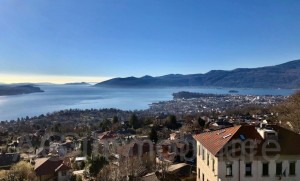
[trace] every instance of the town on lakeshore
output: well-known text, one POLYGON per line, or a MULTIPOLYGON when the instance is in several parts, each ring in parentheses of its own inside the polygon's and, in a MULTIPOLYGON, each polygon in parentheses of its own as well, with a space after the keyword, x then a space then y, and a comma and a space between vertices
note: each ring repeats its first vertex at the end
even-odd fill
POLYGON ((149 109, 137 111, 126 111, 115 109, 89 109, 83 110, 75 109, 63 110, 32 117, 19 118, 15 120, 0 122, 0 146, 1 150, 0 159, 0 179, 5 180, 38 180, 45 181, 56 180, 60 181, 73 180, 101 180, 105 181, 130 180, 179 180, 275 180, 279 179, 288 180, 297 180, 300 169, 300 147, 296 146, 300 138, 299 115, 295 110, 300 103, 300 93, 298 92, 290 96, 276 96, 268 95, 264 96, 229 94, 209 94, 186 92, 173 93, 173 100, 151 104, 149 109))

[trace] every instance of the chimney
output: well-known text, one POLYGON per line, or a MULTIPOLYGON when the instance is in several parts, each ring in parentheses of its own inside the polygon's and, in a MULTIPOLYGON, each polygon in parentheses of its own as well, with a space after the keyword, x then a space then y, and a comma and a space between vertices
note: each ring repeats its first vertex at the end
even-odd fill
POLYGON ((278 133, 270 127, 268 127, 268 125, 264 123, 260 123, 260 127, 258 129, 257 127, 257 132, 261 135, 264 140, 278 140, 278 133))

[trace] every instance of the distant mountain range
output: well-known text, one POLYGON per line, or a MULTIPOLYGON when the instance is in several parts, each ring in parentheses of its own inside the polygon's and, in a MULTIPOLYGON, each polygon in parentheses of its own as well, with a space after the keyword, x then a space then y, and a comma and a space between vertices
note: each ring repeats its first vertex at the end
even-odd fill
POLYGON ((294 88, 300 88, 300 60, 296 60, 285 63, 279 65, 255 68, 240 68, 229 71, 221 70, 212 70, 207 73, 203 74, 191 74, 187 75, 177 74, 172 74, 161 76, 156 77, 148 76, 144 76, 140 78, 133 77, 121 78, 117 78, 111 79, 97 84, 94 86, 107 87, 172 87, 195 86, 211 87, 242 88, 285 88, 289 89, 294 88))
POLYGON ((13 95, 26 94, 38 92, 45 92, 38 87, 31 85, 0 85, 0 96, 7 95, 13 95))

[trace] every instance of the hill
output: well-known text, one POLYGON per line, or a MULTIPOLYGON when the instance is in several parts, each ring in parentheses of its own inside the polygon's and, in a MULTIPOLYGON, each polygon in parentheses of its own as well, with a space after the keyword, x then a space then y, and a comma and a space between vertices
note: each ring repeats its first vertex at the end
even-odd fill
POLYGON ((294 88, 300 88, 300 60, 295 60, 286 63, 273 66, 262 67, 256 68, 240 68, 228 71, 222 70, 212 70, 207 73, 203 74, 194 74, 186 75, 176 74, 172 74, 156 77, 146 76, 139 78, 133 77, 121 78, 117 78, 111 79, 97 84, 94 86, 115 87, 166 87, 199 86, 213 87, 244 88, 285 88, 289 89, 294 88))
POLYGON ((9 95, 13 95, 26 94, 38 92, 45 92, 42 90, 38 87, 37 87, 30 85, 0 85, 0 96, 9 95))

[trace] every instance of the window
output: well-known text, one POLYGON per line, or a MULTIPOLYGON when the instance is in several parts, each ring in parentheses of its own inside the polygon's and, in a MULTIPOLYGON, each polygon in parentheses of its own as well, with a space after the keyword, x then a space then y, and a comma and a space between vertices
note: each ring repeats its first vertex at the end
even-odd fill
POLYGON ((215 161, 216 160, 212 159, 212 171, 215 171, 215 167, 214 169, 215 165, 215 161))
POLYGON ((205 181, 205 177, 203 173, 202 176, 202 181, 205 181))
POLYGON ((207 152, 207 164, 209 167, 209 154, 207 152))
POLYGON ((262 175, 264 176, 268 176, 269 174, 269 163, 263 163, 262 166, 262 175))
POLYGON ((278 162, 277 164, 276 162, 276 175, 278 176, 282 175, 282 162, 278 162))
POLYGON ((198 177, 200 180, 200 168, 198 168, 198 177))
POLYGON ((244 134, 243 134, 239 135, 239 136, 242 141, 246 140, 246 138, 244 134))
POLYGON ((247 176, 251 176, 252 174, 252 163, 246 163, 245 166, 245 175, 247 176))
POLYGON ((232 164, 230 163, 231 164, 226 164, 226 176, 232 176, 232 164))
POLYGON ((198 155, 200 156, 201 149, 199 144, 198 149, 198 155))
POLYGON ((202 150, 202 160, 205 160, 205 151, 203 147, 202 150))
POLYGON ((290 162, 289 165, 289 175, 295 175, 296 174, 295 171, 296 170, 295 167, 296 167, 296 163, 294 162, 290 162))

